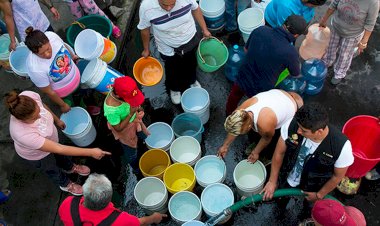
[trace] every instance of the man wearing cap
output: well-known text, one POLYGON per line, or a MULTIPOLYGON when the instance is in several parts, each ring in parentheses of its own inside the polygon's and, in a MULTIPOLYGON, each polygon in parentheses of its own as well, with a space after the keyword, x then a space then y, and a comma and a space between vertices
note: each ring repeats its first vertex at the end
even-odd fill
POLYGON ((327 0, 272 0, 267 6, 265 10, 265 21, 266 25, 273 27, 281 27, 284 22, 288 16, 293 15, 300 15, 305 19, 308 24, 314 16, 314 8, 323 5, 327 0))
POLYGON ((258 93, 273 89, 281 72, 288 68, 291 76, 298 76, 300 72, 299 56, 297 51, 293 44, 298 36, 307 32, 307 25, 305 20, 301 16, 293 15, 288 17, 283 26, 276 28, 271 28, 266 26, 262 26, 254 30, 251 34, 245 46, 246 56, 239 70, 236 81, 232 88, 227 101, 226 108, 226 114, 230 115, 237 107, 241 98, 245 95, 250 98, 258 93))
POLYGON ((139 171, 137 155, 137 144, 139 138, 144 140, 149 133, 142 121, 144 114, 140 106, 144 101, 144 96, 137 86, 136 82, 131 77, 126 76, 115 79, 113 89, 108 94, 104 103, 104 114, 107 119, 108 123, 107 122, 108 127, 114 135, 115 139, 120 141, 124 153, 124 157, 127 164, 130 164, 133 169, 134 173, 138 173, 139 171))
POLYGON ((316 202, 312 209, 312 217, 316 226, 341 226, 339 225, 346 226, 366 226, 366 221, 364 216, 362 212, 358 209, 354 207, 350 206, 344 206, 337 201, 328 199, 320 200, 316 202))
POLYGON ((197 64, 195 55, 198 44, 200 40, 200 35, 198 35, 194 19, 198 22, 204 37, 210 37, 211 33, 208 30, 201 11, 195 0, 143 0, 139 10, 139 16, 140 20, 137 27, 141 31, 141 35, 144 49, 141 55, 146 58, 150 55, 149 43, 151 31, 153 32, 154 39, 162 58, 165 63, 165 71, 166 79, 165 84, 170 93, 173 104, 180 104, 181 93, 190 87, 200 87, 199 83, 196 79, 196 68, 197 64))
POLYGON ((278 141, 273 155, 271 169, 270 178, 262 191, 264 200, 271 199, 276 188, 296 187, 302 189, 306 195, 306 200, 313 201, 322 199, 337 186, 344 176, 348 168, 354 161, 351 144, 345 135, 339 130, 329 124, 327 112, 322 105, 315 103, 308 103, 299 109, 292 120, 290 120, 281 127, 281 135, 278 141))

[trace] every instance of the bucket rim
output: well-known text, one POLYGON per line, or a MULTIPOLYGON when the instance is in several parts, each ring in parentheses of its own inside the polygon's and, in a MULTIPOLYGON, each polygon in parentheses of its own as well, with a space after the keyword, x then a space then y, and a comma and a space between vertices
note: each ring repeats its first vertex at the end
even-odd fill
MULTIPOLYGON (((173 120, 171 124, 171 126, 173 130, 173 132, 177 135, 174 130, 174 122, 179 121, 177 120, 181 120, 181 116, 182 117, 189 115, 194 118, 192 119, 195 120, 199 121, 200 125, 200 127, 198 131, 193 135, 196 136, 200 133, 203 133, 204 131, 204 130, 201 118, 197 115, 193 113, 189 112, 183 112, 183 113, 176 115, 173 120)), ((179 135, 178 136, 179 138, 179 135)))
POLYGON ((345 132, 350 123, 359 119, 369 119, 373 120, 377 122, 379 122, 379 119, 373 116, 369 115, 359 115, 355 116, 351 118, 347 121, 346 122, 343 127, 341 132, 345 134, 345 132))
POLYGON ((181 191, 176 193, 169 199, 168 208, 169 212, 171 216, 175 219, 179 221, 184 222, 191 221, 188 219, 181 219, 175 216, 174 215, 171 210, 171 204, 173 201, 171 200, 174 200, 179 196, 187 195, 192 197, 195 198, 195 199, 199 205, 198 212, 197 210, 197 215, 192 219, 190 220, 193 220, 197 218, 200 214, 202 212, 202 208, 201 201, 198 196, 193 193, 194 192, 185 191, 181 191))
MULTIPOLYGON (((243 17, 245 17, 249 16, 254 13, 259 13, 262 18, 258 24, 257 25, 262 23, 263 19, 265 22, 264 11, 258 8, 248 8, 244 10, 238 15, 237 22, 239 26, 240 27, 242 23, 241 20, 242 22, 243 17), (250 12, 251 11, 253 12, 250 12)), ((256 27, 258 26, 245 27, 247 26, 241 26, 244 28, 251 28, 256 27)))
POLYGON ((201 194, 201 203, 202 207, 205 211, 206 213, 210 213, 214 215, 221 213, 219 212, 215 212, 208 210, 210 209, 205 208, 204 203, 204 197, 206 192, 216 186, 222 187, 226 189, 226 191, 228 191, 232 198, 232 202, 226 207, 222 209, 229 207, 234 204, 235 198, 234 194, 231 188, 226 185, 222 183, 214 183, 209 185, 205 188, 204 189, 201 194))
MULTIPOLYGON (((87 128, 89 123, 91 122, 92 125, 91 115, 90 117, 89 113, 83 108, 78 106, 76 107, 72 107, 70 111, 66 113, 63 113, 60 117, 61 120, 65 122, 64 119, 68 117, 67 115, 71 112, 73 112, 70 114, 73 114, 74 110, 78 110, 84 112, 84 113, 87 117, 87 122, 86 120, 87 125, 86 128, 87 128)), ((66 131, 67 127, 62 131, 62 132, 67 135, 72 136, 76 135, 78 134, 69 133, 66 131)))
MULTIPOLYGON (((194 161, 201 153, 201 147, 199 142, 198 141, 198 140, 191 136, 181 136, 177 138, 171 143, 169 151, 170 156, 173 160, 173 161, 177 162, 184 163, 188 164, 194 161), (177 156, 173 155, 175 154, 173 150, 173 146, 177 143, 185 139, 186 139, 190 140, 196 144, 197 145, 197 149, 196 156, 195 158, 187 162, 182 162, 178 160, 177 156)), ((180 151, 176 150, 178 151, 176 152, 182 152, 180 151)))
POLYGON ((213 11, 207 10, 202 7, 203 6, 205 6, 201 3, 204 3, 202 2, 207 0, 200 0, 199 2, 199 6, 203 14, 206 13, 206 14, 210 14, 210 13, 212 14, 216 12, 223 11, 224 14, 225 8, 225 1, 223 0, 217 0, 220 1, 220 3, 222 3, 220 8, 217 9, 213 11))
POLYGON ((101 71, 102 68, 104 73, 105 71, 103 68, 105 63, 105 61, 103 65, 103 61, 97 58, 90 60, 83 71, 81 75, 81 83, 87 84, 87 85, 91 88, 95 88, 97 86, 93 86, 93 84, 91 84, 91 79, 92 81, 96 73, 94 72, 97 72, 101 71), (87 69, 88 71, 90 67, 88 66, 92 66, 92 71, 91 73, 87 73, 87 69), (86 83, 90 83, 88 84, 86 83))
POLYGON ((196 182, 196 179, 194 169, 189 165, 185 163, 174 163, 165 169, 163 177, 163 181, 165 185, 168 189, 168 190, 172 191, 176 193, 182 191, 184 190, 181 190, 177 190, 170 187, 169 187, 166 182, 165 184, 167 172, 173 168, 174 167, 178 166, 182 166, 187 168, 193 172, 193 176, 191 180, 190 179, 191 183, 190 186, 188 186, 185 190, 190 188, 194 186, 196 182))
POLYGON ((103 42, 104 37, 99 33, 96 31, 92 29, 85 29, 81 31, 80 31, 76 37, 74 43, 74 49, 77 55, 82 58, 84 59, 88 59, 88 60, 99 57, 101 54, 103 50, 102 44, 104 45, 104 40, 103 42), (101 43, 100 45, 98 44, 94 50, 93 54, 83 55, 79 43, 79 41, 83 39, 84 40, 88 39, 88 37, 94 37, 94 35, 98 43, 101 43))
MULTIPOLYGON (((227 47, 226 46, 222 41, 217 38, 213 36, 212 36, 208 38, 202 38, 199 42, 197 49, 197 61, 203 65, 207 65, 205 66, 212 68, 214 71, 214 69, 218 69, 222 66, 227 62, 229 56, 229 52, 227 47), (223 62, 218 65, 210 65, 206 63, 202 56, 201 49, 201 45, 205 42, 211 42, 209 41, 217 42, 222 46, 226 54, 225 60, 223 62)), ((195 88, 202 88, 200 87, 192 87, 195 88)))
POLYGON ((209 94, 207 90, 201 87, 192 87, 187 89, 182 93, 181 98, 181 104, 182 108, 186 109, 188 111, 192 111, 186 107, 185 105, 184 107, 183 101, 184 97, 185 97, 192 91, 196 90, 200 90, 204 93, 206 94, 207 98, 207 102, 205 106, 202 108, 205 108, 209 106, 210 104, 210 98, 209 94))
MULTIPOLYGON (((137 188, 138 190, 139 186, 143 186, 140 184, 144 183, 149 180, 152 181, 158 182, 159 184, 163 186, 164 190, 164 197, 168 195, 168 192, 166 187, 164 183, 159 178, 155 177, 145 177, 138 181, 134 188, 134 197, 138 204, 142 206, 147 206, 144 203, 137 199, 137 188)), ((160 200, 160 201, 154 204, 151 205, 153 206, 159 204, 162 200, 160 200)))
POLYGON ((223 180, 227 172, 226 165, 224 161, 215 155, 206 155, 197 161, 197 162, 194 167, 194 171, 198 182, 202 187, 204 183, 205 185, 210 184, 222 182, 219 180, 223 180), (201 164, 208 159, 214 160, 219 163, 221 163, 221 164, 223 168, 222 173, 222 177, 218 179, 218 180, 214 182, 209 182, 203 181, 196 175, 199 175, 199 173, 197 173, 201 164))
POLYGON ((152 148, 150 149, 162 149, 167 146, 169 145, 169 148, 170 146, 169 144, 174 140, 174 134, 173 130, 170 125, 164 122, 156 122, 152 124, 150 124, 147 128, 148 130, 154 126, 159 125, 163 125, 169 128, 170 130, 170 142, 163 147, 159 147, 153 146, 149 143, 149 136, 147 137, 145 141, 148 146, 152 148))
MULTIPOLYGON (((233 178, 234 182, 238 188, 245 189, 250 189, 253 187, 247 187, 240 184, 236 177, 236 170, 239 166, 246 165, 247 163, 253 166, 253 165, 257 164, 261 166, 262 171, 264 175, 263 181, 260 184, 260 186, 265 182, 267 175, 266 169, 264 164, 259 160, 258 160, 254 163, 253 164, 247 161, 249 160, 245 159, 241 161, 235 166, 233 173, 233 178)), ((258 185, 257 187, 259 187, 258 185)))
POLYGON ((27 55, 26 59, 27 58, 28 58, 31 53, 31 52, 26 45, 20 45, 16 47, 16 49, 11 51, 9 57, 9 63, 13 71, 18 75, 22 77, 29 77, 27 71, 21 71, 14 66, 12 62, 12 56, 14 56, 14 54, 17 54, 22 53, 20 52, 17 53, 17 50, 24 51, 26 51, 27 55))
POLYGON ((161 81, 163 77, 164 71, 163 67, 160 61, 157 59, 153 57, 150 56, 146 58, 142 57, 141 57, 134 63, 132 71, 134 77, 139 84, 146 86, 153 86, 157 84, 161 81), (146 83, 141 80, 140 80, 139 76, 136 75, 137 66, 139 65, 141 61, 145 60, 147 59, 151 60, 155 62, 156 62, 159 66, 162 72, 161 74, 161 78, 157 81, 155 83, 149 84, 146 83))
POLYGON ((150 177, 156 177, 161 175, 165 172, 166 168, 168 168, 171 164, 170 156, 169 155, 166 151, 162 149, 154 148, 155 149, 150 149, 147 151, 140 157, 139 162, 139 167, 141 171, 147 175, 150 175, 150 177), (150 154, 154 152, 155 151, 160 151, 160 152, 165 154, 167 160, 167 164, 165 170, 157 174, 152 174, 146 173, 143 169, 142 170, 140 166, 142 163, 142 159, 146 157, 150 154))

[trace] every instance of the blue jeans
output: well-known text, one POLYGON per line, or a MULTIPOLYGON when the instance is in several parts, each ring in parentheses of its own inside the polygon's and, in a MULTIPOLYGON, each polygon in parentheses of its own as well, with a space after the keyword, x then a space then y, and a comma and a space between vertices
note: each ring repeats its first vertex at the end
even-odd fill
MULTIPOLYGON (((121 143, 121 144, 123 151, 123 155, 125 160, 125 164, 130 164, 130 165, 135 173, 139 172, 139 160, 137 157, 137 148, 131 147, 127 145, 121 143)), ((144 140, 145 140, 147 136, 141 131, 136 133, 139 139, 144 140)))
POLYGON ((225 29, 228 31, 233 31, 237 29, 238 28, 237 23, 237 17, 236 13, 235 2, 237 1, 237 10, 238 14, 250 6, 251 0, 225 0, 225 7, 226 9, 225 14, 225 18, 226 22, 225 29))

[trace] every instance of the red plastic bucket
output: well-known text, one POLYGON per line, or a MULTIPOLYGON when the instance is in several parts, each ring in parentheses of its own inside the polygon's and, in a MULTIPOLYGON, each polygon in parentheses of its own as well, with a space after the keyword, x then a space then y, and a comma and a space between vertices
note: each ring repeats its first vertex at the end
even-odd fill
POLYGON ((352 118, 346 122, 343 128, 342 132, 348 137, 351 142, 354 156, 355 159, 353 164, 348 168, 346 175, 351 178, 358 178, 362 177, 376 165, 380 160, 380 128, 379 121, 376 117, 365 115, 360 115, 352 118))

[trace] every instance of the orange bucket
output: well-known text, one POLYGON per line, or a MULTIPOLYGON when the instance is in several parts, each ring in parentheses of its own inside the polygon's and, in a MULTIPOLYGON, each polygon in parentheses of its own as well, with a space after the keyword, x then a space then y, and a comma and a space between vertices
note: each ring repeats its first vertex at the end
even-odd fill
POLYGON ((104 43, 103 52, 102 52, 100 57, 99 58, 104 61, 108 64, 112 62, 115 58, 117 53, 117 49, 115 43, 113 42, 109 39, 104 38, 104 43))
POLYGON ((136 81, 145 86, 151 86, 155 85, 160 82, 163 76, 163 69, 161 63, 156 59, 152 57, 147 58, 142 57, 136 61, 133 67, 133 74, 136 81))

